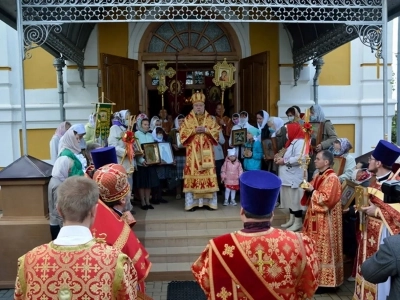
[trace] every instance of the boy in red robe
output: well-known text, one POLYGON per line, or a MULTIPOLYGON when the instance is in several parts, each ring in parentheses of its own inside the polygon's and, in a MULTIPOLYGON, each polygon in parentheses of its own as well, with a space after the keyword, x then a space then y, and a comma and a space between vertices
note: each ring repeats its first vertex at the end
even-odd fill
POLYGON ((120 250, 131 258, 136 268, 138 279, 138 299, 147 299, 145 293, 145 280, 151 268, 151 263, 148 259, 149 255, 145 248, 140 242, 131 228, 133 216, 126 209, 126 202, 130 200, 130 188, 126 171, 122 165, 111 163, 116 161, 116 152, 114 147, 105 148, 92 151, 92 156, 95 170, 93 175, 93 179, 97 184, 100 190, 100 198, 97 215, 93 224, 90 229, 96 237, 105 237, 107 244, 112 245, 120 250))

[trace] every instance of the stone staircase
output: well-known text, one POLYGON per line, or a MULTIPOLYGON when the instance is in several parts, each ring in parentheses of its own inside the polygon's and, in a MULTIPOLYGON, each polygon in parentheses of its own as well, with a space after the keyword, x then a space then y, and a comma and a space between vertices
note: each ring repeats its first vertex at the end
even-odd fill
MULTIPOLYGON (((203 209, 193 212, 186 212, 182 211, 182 206, 177 204, 174 201, 166 205, 157 205, 153 211, 147 211, 143 219, 140 213, 136 216, 137 222, 134 228, 136 235, 145 246, 150 255, 150 260, 153 265, 147 280, 152 281, 193 280, 193 276, 191 272, 190 268, 194 261, 198 258, 210 239, 220 235, 242 229, 243 225, 239 215, 239 206, 235 207, 226 207, 220 206, 218 210, 211 212, 203 209)), ((286 214, 276 209, 273 225, 277 227, 281 224, 286 222, 286 214)))

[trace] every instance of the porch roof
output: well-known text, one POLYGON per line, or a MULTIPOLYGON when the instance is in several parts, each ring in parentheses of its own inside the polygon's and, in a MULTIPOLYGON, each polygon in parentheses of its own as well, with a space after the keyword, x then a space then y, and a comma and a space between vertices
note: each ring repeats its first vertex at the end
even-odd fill
MULTIPOLYGON (((295 65, 300 65, 312 59, 323 55, 348 42, 358 37, 356 32, 349 33, 346 31, 347 27, 345 24, 335 23, 283 23, 291 39, 292 45, 293 61, 295 65)), ((79 66, 83 66, 84 56, 84 52, 90 35, 96 23, 66 23, 62 25, 62 32, 58 34, 51 32, 50 33, 45 43, 42 47, 52 55, 59 58, 62 53, 65 58, 74 62, 79 66)), ((23 1, 21 0, 0 0, 0 19, 12 27, 16 29, 16 14, 17 10, 16 1, 23 1)), ((387 0, 388 6, 388 19, 389 21, 400 15, 400 0, 387 0)))

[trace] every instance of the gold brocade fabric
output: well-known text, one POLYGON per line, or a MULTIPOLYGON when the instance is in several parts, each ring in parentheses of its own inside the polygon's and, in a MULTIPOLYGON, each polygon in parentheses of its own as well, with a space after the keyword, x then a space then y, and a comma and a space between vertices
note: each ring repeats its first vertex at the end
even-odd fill
MULTIPOLYGON (((368 216, 365 217, 365 230, 361 234, 361 239, 359 243, 357 255, 357 263, 356 286, 353 298, 355 300, 364 300, 362 299, 374 300, 378 300, 378 292, 377 285, 369 282, 364 279, 361 273, 361 264, 379 250, 379 247, 383 230, 385 226, 391 234, 399 234, 400 226, 399 228, 400 213, 392 207, 376 197, 370 194, 370 202, 376 206, 379 211, 376 217, 368 216)), ((374 189, 381 190, 381 185, 379 182, 375 182, 369 185, 374 189)))
POLYGON ((80 299, 84 300, 95 299, 136 299, 137 291, 137 275, 134 266, 127 256, 116 249, 103 243, 97 243, 95 239, 83 245, 73 246, 58 246, 51 243, 36 247, 18 260, 18 271, 14 299, 38 299, 42 300, 61 299, 80 299))
POLYGON ((309 238, 298 233, 272 228, 267 231, 252 233, 236 232, 232 234, 236 243, 226 245, 219 253, 210 242, 192 267, 192 271, 197 281, 205 293, 208 299, 246 300, 250 299, 259 300, 255 294, 274 294, 275 298, 267 297, 263 299, 297 300, 302 299, 311 299, 318 286, 318 277, 319 267, 314 244, 309 238), (249 278, 257 277, 260 281, 256 286, 254 282, 236 281, 243 275, 236 272, 246 273, 249 278), (219 261, 217 257, 223 257, 233 263, 220 268, 215 268, 219 261), (240 248, 240 257, 235 258, 237 248, 240 248), (221 280, 230 283, 222 287, 220 285, 221 280), (220 297, 224 295, 231 295, 226 298, 220 297), (239 261, 243 264, 238 266, 239 261))
POLYGON ((220 128, 212 117, 206 112, 202 115, 197 115, 192 111, 185 119, 179 130, 181 141, 186 148, 186 161, 184 169, 184 187, 183 192, 187 193, 190 192, 194 194, 200 193, 202 194, 215 192, 219 190, 217 182, 213 149, 213 145, 217 145, 219 137, 219 132, 220 128), (206 133, 196 133, 196 127, 200 126, 204 126, 206 129, 206 133))
POLYGON ((318 175, 314 177, 310 184, 315 188, 309 200, 308 207, 305 218, 303 229, 303 233, 311 238, 315 243, 319 260, 321 266, 319 280, 319 286, 324 287, 336 287, 341 285, 344 279, 343 266, 342 210, 340 201, 341 195, 341 186, 338 177, 333 172, 329 174, 318 175))

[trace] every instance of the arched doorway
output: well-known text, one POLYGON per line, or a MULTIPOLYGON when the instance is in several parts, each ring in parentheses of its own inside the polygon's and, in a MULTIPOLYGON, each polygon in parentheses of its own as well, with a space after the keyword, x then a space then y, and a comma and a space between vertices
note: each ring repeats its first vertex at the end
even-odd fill
MULTIPOLYGON (((241 48, 235 32, 229 24, 217 23, 195 22, 191 23, 187 22, 183 23, 172 22, 170 23, 159 23, 151 24, 146 30, 140 43, 139 58, 139 63, 142 63, 144 72, 143 97, 146 102, 145 106, 148 113, 152 116, 157 114, 161 108, 161 97, 157 92, 158 79, 149 77, 148 72, 151 68, 157 68, 156 64, 160 60, 164 60, 177 72, 173 78, 167 78, 167 84, 169 88, 165 94, 165 108, 174 116, 180 113, 186 114, 190 109, 191 105, 187 100, 192 94, 194 90, 202 90, 207 98, 206 107, 209 112, 214 113, 216 105, 221 99, 221 91, 211 82, 214 75, 213 67, 215 63, 226 58, 230 63, 237 64, 241 57, 241 48)), ((225 91, 225 98, 226 113, 230 114, 236 104, 237 90, 235 86, 225 91)))

